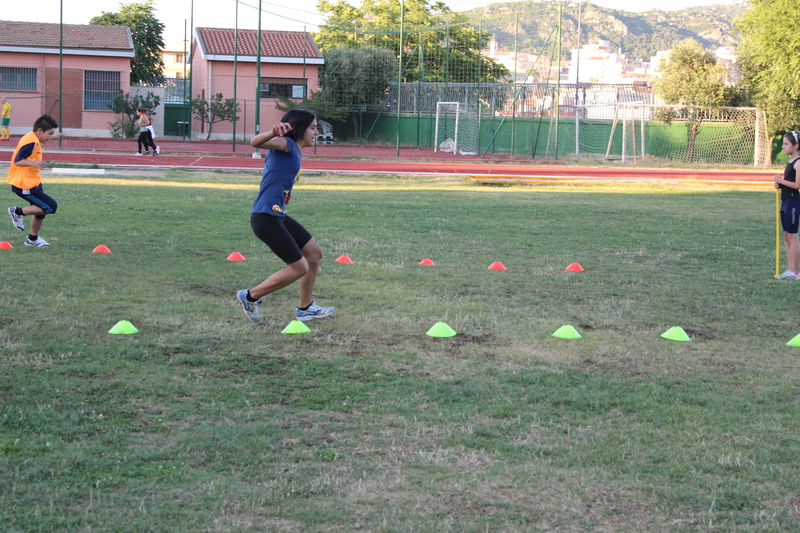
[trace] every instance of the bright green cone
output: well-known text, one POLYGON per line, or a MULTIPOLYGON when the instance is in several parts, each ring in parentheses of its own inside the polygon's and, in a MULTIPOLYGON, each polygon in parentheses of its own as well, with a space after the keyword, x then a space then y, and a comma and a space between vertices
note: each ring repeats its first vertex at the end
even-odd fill
POLYGON ((131 334, 138 333, 139 330, 135 327, 127 320, 120 320, 108 333, 115 334, 131 334))
POLYGON ((282 333, 291 334, 306 333, 312 331, 301 321, 297 320, 293 320, 283 329, 282 333))
POLYGON ((787 346, 798 347, 800 347, 800 334, 796 336, 787 343, 787 346))
POLYGON ((662 334, 661 337, 670 340, 676 341, 687 342, 691 340, 682 328, 677 326, 671 328, 662 334))
POLYGON ((456 335, 456 333, 450 326, 443 322, 437 322, 434 326, 427 331, 427 335, 434 337, 451 337, 456 335))
POLYGON ((569 325, 564 325, 554 332, 552 336, 565 339, 578 339, 582 337, 578 332, 573 326, 569 325))

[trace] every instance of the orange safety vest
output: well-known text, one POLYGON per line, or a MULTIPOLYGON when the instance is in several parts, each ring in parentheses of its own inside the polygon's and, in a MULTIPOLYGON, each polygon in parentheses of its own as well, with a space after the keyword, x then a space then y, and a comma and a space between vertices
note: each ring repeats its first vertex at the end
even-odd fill
POLYGON ((31 131, 21 138, 12 156, 10 165, 7 176, 7 182, 12 185, 21 189, 30 189, 40 185, 41 181, 40 171, 37 167, 29 166, 19 166, 15 164, 16 157, 22 147, 32 143, 36 143, 33 152, 26 160, 42 160, 42 151, 41 144, 35 132, 31 131))

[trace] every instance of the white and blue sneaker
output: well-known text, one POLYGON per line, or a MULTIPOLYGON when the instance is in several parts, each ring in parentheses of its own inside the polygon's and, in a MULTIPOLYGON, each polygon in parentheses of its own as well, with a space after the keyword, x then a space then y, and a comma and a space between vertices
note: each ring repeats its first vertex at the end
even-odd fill
POLYGON ((16 229, 21 231, 24 230, 24 216, 16 214, 16 207, 9 207, 7 211, 8 215, 11 219, 12 223, 16 229))
POLYGON ((257 322, 261 320, 261 317, 259 311, 260 299, 254 303, 247 300, 247 290, 239 290, 236 296, 238 301, 242 306, 245 315, 251 322, 257 322))
POLYGON ((796 274, 790 270, 788 270, 783 273, 777 276, 775 276, 775 279, 784 280, 800 280, 800 275, 796 274))
POLYGON ((326 317, 332 314, 334 310, 334 307, 323 307, 316 304, 312 301, 311 305, 306 310, 296 309, 296 319, 303 322, 326 317))
POLYGON ((43 247, 49 246, 49 243, 46 241, 40 236, 36 239, 32 240, 29 235, 24 242, 24 245, 28 246, 32 246, 43 247))

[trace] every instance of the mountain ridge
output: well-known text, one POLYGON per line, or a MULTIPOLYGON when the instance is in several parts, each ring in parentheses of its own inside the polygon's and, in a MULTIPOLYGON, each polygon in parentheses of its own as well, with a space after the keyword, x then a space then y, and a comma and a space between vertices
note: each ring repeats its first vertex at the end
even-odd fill
MULTIPOLYGON (((603 7, 583 2, 581 13, 581 44, 595 43, 602 39, 610 42, 612 47, 634 58, 647 60, 660 50, 668 50, 678 41, 689 38, 695 39, 705 48, 709 49, 736 44, 734 21, 749 9, 749 3, 690 7, 672 11, 654 9, 637 13, 603 7)), ((501 50, 514 50, 515 18, 519 16, 519 30, 516 47, 520 52, 537 53, 544 47, 546 38, 557 23, 558 11, 556 2, 537 2, 528 0, 520 2, 505 2, 492 4, 462 12, 471 20, 480 20, 482 29, 490 32, 497 41, 501 50)), ((566 1, 563 5, 562 28, 562 51, 565 58, 569 56, 569 49, 577 47, 578 3, 566 1)))

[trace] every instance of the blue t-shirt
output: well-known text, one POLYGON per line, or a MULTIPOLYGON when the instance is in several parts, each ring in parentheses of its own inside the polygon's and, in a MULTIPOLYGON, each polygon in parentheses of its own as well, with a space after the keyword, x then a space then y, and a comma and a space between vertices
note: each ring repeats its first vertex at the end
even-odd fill
POLYGON ((260 189, 252 208, 252 213, 265 213, 277 216, 286 216, 288 204, 290 200, 293 185, 299 176, 302 158, 300 149, 292 139, 286 137, 288 151, 284 153, 270 149, 266 156, 260 189))

